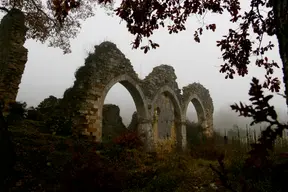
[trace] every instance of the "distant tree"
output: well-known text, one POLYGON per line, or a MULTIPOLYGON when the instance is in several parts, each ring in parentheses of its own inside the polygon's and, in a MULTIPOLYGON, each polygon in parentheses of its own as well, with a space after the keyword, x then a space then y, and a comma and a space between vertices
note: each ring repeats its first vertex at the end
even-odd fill
POLYGON ((43 114, 40 113, 40 111, 33 107, 29 107, 27 110, 27 116, 26 118, 30 120, 39 121, 43 120, 43 114))
POLYGON ((36 111, 41 114, 42 118, 44 121, 45 126, 43 130, 40 131, 42 131, 60 135, 70 135, 72 130, 72 122, 70 114, 64 109, 67 108, 66 103, 62 103, 63 99, 60 99, 50 95, 49 97, 44 99, 36 108, 36 111))
POLYGON ((233 137, 238 139, 240 137, 245 137, 246 135, 246 131, 238 126, 237 125, 233 125, 233 128, 232 128, 227 131, 227 134, 228 138, 231 138, 229 139, 233 138, 233 137))
POLYGON ((12 125, 12 124, 20 122, 27 117, 27 106, 26 102, 14 102, 9 104, 9 113, 6 117, 6 122, 7 120, 8 125, 12 125))
POLYGON ((51 113, 55 112, 55 109, 59 106, 61 99, 59 99, 54 96, 51 95, 47 98, 46 98, 42 101, 40 103, 37 107, 37 110, 44 115, 51 115, 51 113))

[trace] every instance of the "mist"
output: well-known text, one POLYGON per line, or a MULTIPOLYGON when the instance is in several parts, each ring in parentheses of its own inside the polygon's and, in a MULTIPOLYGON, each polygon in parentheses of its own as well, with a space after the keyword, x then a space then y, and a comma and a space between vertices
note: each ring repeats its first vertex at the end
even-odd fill
MULTIPOLYGON (((83 65, 88 53, 93 51, 95 45, 99 44, 104 41, 110 41, 116 44, 119 49, 123 52, 130 61, 139 77, 142 79, 150 73, 153 68, 161 64, 171 65, 175 70, 177 76, 176 80, 180 89, 184 86, 194 82, 201 83, 204 87, 208 89, 213 100, 214 110, 214 128, 222 130, 231 127, 236 124, 243 128, 252 121, 250 119, 238 117, 238 114, 232 111, 229 106, 234 103, 240 101, 249 104, 249 98, 248 93, 252 77, 256 77, 262 80, 266 71, 252 64, 257 57, 251 57, 251 64, 249 68, 249 74, 244 77, 237 77, 231 80, 225 79, 225 74, 219 73, 220 65, 224 63, 221 57, 221 52, 216 45, 216 41, 227 34, 229 28, 235 28, 229 21, 228 15, 219 15, 207 14, 204 19, 205 23, 210 23, 215 22, 217 26, 216 32, 204 32, 200 43, 195 43, 193 33, 199 26, 203 25, 198 18, 192 16, 188 20, 186 26, 187 30, 179 33, 171 35, 164 29, 160 29, 153 34, 152 39, 161 46, 155 50, 152 50, 145 55, 142 50, 132 49, 131 43, 135 37, 129 33, 124 22, 117 17, 108 16, 103 9, 98 8, 94 17, 91 18, 82 23, 81 31, 77 38, 71 40, 71 54, 64 55, 61 49, 48 47, 48 43, 42 44, 33 40, 26 40, 25 47, 29 50, 28 55, 28 60, 18 92, 17 101, 24 101, 30 106, 36 106, 43 100, 51 95, 61 98, 65 90, 73 85, 75 79, 74 74, 77 69, 83 65)), ((132 114, 136 109, 132 98, 129 93, 122 85, 117 84, 112 87, 107 96, 105 103, 111 103, 119 106, 123 120, 126 125, 130 123, 132 114)), ((275 76, 282 80, 283 78, 281 60, 279 54, 278 45, 276 37, 265 37, 263 43, 270 41, 275 44, 275 48, 266 55, 279 64, 280 68, 275 71, 275 76)), ((284 97, 275 95, 271 103, 276 107, 280 119, 287 120, 287 108, 284 97)), ((188 111, 188 117, 197 120, 197 115, 191 106, 188 111)), ((243 12, 249 8, 249 2, 243 2, 243 12)), ((284 93, 284 87, 282 83, 280 93, 284 93)))

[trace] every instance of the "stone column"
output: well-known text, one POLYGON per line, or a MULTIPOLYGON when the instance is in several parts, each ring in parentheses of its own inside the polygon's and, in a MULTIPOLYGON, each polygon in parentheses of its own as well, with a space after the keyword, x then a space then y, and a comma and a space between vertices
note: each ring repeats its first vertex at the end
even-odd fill
POLYGON ((185 152, 187 149, 187 141, 186 126, 186 122, 184 121, 178 121, 180 122, 175 122, 176 126, 176 133, 177 145, 177 149, 180 151, 185 152))
POLYGON ((6 107, 7 107, 7 103, 15 101, 18 93, 19 85, 21 83, 22 75, 24 71, 27 60, 27 56, 28 50, 24 46, 27 29, 25 25, 25 18, 23 12, 17 9, 12 9, 2 18, 0 26, 0 95, 0 99, 4 99, 6 107))
POLYGON ((95 142, 102 142, 102 115, 103 105, 99 103, 99 102, 97 99, 93 100, 87 99, 83 105, 83 106, 87 109, 79 112, 81 112, 81 116, 85 117, 85 122, 80 128, 82 131, 82 135, 88 136, 89 137, 95 142), (102 110, 99 110, 100 106, 102 110))
POLYGON ((208 118, 206 118, 206 119, 202 121, 201 126, 203 129, 203 134, 206 138, 210 138, 213 137, 213 117, 208 116, 208 115, 207 113, 208 118))
POLYGON ((152 120, 146 119, 140 119, 138 125, 138 132, 143 140, 143 141, 145 145, 145 150, 149 152, 154 152, 155 150, 155 145, 153 137, 152 120))

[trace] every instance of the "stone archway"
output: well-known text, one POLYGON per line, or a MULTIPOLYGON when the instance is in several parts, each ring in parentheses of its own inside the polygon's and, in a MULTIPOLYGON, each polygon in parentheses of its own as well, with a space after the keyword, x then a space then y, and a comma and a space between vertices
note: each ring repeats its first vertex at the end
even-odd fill
MULTIPOLYGON (((185 150, 187 144, 186 135, 186 113, 189 102, 193 103, 197 111, 198 119, 205 129, 205 135, 212 135, 213 131, 213 103, 208 90, 198 83, 194 83, 184 87, 182 95, 176 81, 177 77, 172 66, 165 65, 161 65, 153 69, 153 71, 142 80, 139 79, 130 62, 114 43, 108 42, 104 42, 95 47, 94 53, 90 53, 85 60, 85 65, 79 68, 75 74, 76 80, 72 88, 65 92, 63 101, 66 101, 65 105, 73 119, 73 129, 75 134, 80 134, 92 137, 94 141, 102 142, 102 116, 104 101, 107 94, 111 87, 118 82, 124 86, 130 93, 136 106, 138 118, 138 131, 144 135, 146 150, 151 151, 155 148, 155 143, 159 138, 155 133, 153 126, 153 120, 159 117, 166 121, 163 125, 171 128, 172 131, 174 125, 174 141, 178 149, 185 150), (154 113, 158 106, 159 107, 156 116, 154 113)), ((167 129, 165 133, 171 137, 172 133, 167 129)))
POLYGON ((181 110, 181 104, 175 92, 168 86, 164 86, 159 89, 151 103, 153 116, 153 139, 156 149, 160 147, 165 146, 165 150, 169 150, 173 149, 174 144, 179 148, 185 147, 186 143, 186 133, 184 134, 182 133, 184 129, 182 129, 181 123, 183 118, 181 110), (164 131, 163 133, 168 135, 158 135, 162 133, 158 129, 168 128, 169 129, 164 131), (155 112, 157 112, 157 115, 155 119, 155 112), (161 117, 165 122, 161 121, 161 117))
MULTIPOLYGON (((98 109, 99 113, 98 112, 99 117, 101 120, 101 124, 99 130, 100 131, 101 129, 101 135, 102 133, 102 129, 103 109, 104 103, 106 96, 111 88, 117 83, 119 83, 125 87, 128 91, 132 97, 135 105, 136 106, 138 122, 139 122, 143 119, 147 119, 148 118, 148 114, 147 103, 144 95, 141 88, 137 82, 127 74, 123 74, 114 78, 108 83, 106 85, 102 92, 102 94, 100 98, 99 99, 99 105, 98 109)), ((141 124, 138 124, 138 131, 142 132, 141 131, 141 124)))
MULTIPOLYGON (((83 111, 81 115, 85 115, 86 123, 88 127, 83 130, 82 134, 92 136, 94 141, 101 142, 102 140, 102 121, 103 117, 102 115, 104 103, 105 98, 109 90, 117 83, 121 84, 128 90, 132 97, 136 106, 138 117, 138 122, 142 119, 147 119, 148 117, 147 103, 145 99, 144 95, 141 89, 136 80, 135 80, 127 74, 123 74, 115 77, 111 77, 110 81, 106 81, 107 83, 100 84, 92 86, 88 86, 91 87, 85 92, 89 93, 89 97, 86 97, 86 100, 82 104, 83 108, 78 111, 83 111)), ((141 131, 141 124, 138 125, 138 131, 142 132, 141 131)), ((145 141, 146 144, 149 141, 145 141)), ((145 137, 146 140, 146 134, 145 137)))
POLYGON ((214 112, 213 102, 209 92, 204 86, 198 83, 194 83, 182 88, 183 89, 183 110, 182 112, 186 119, 186 117, 187 109, 190 102, 193 104, 196 110, 198 118, 198 123, 202 128, 204 132, 204 133, 207 137, 211 137, 213 133, 213 110, 214 112))
POLYGON ((186 116, 187 112, 188 106, 190 102, 192 103, 195 108, 197 115, 198 120, 198 124, 199 124, 204 127, 207 126, 204 124, 208 124, 206 122, 206 115, 204 109, 204 107, 202 103, 201 98, 200 100, 196 94, 191 94, 189 98, 185 100, 183 106, 184 104, 183 114, 185 114, 186 116))
MULTIPOLYGON (((141 130, 147 131, 147 123, 143 125, 143 120, 148 119, 147 104, 145 98, 140 86, 141 83, 130 62, 120 50, 116 46, 116 45, 110 42, 104 42, 95 47, 94 53, 90 53, 85 60, 85 64, 76 71, 75 75, 76 79, 72 88, 71 87, 73 105, 71 106, 72 110, 74 127, 73 132, 77 134, 80 134, 91 137, 95 142, 102 142, 102 116, 104 101, 107 94, 111 87, 118 82, 124 86, 130 93, 135 103, 138 113, 138 119, 140 122, 138 126, 140 132, 141 130)), ((145 137, 147 136, 145 131, 145 137)))

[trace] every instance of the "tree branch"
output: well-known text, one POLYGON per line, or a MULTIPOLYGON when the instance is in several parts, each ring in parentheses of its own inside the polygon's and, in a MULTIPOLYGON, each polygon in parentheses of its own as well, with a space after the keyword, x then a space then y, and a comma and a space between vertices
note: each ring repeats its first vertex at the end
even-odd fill
POLYGON ((40 8, 39 7, 35 1, 33 0, 31 0, 31 1, 37 10, 38 11, 43 14, 43 15, 47 17, 47 19, 54 23, 55 26, 57 26, 57 24, 54 19, 53 19, 46 13, 40 8))
POLYGON ((0 7, 0 10, 5 11, 7 13, 9 13, 9 10, 5 7, 0 7))

